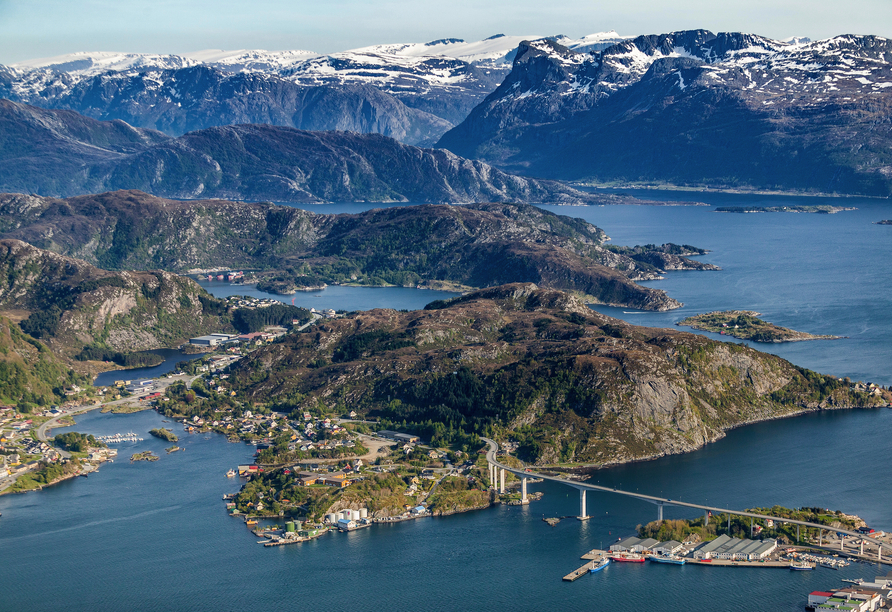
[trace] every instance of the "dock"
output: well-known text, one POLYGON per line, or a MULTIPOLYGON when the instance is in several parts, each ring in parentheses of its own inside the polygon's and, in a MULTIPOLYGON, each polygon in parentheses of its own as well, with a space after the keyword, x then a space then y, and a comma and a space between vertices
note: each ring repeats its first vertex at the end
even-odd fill
POLYGON ((566 575, 561 579, 564 581, 573 582, 582 576, 590 572, 590 570, 594 567, 595 563, 593 561, 589 561, 583 566, 566 575))
POLYGON ((602 558, 608 555, 608 551, 597 549, 593 549, 580 557, 588 562, 581 567, 566 575, 561 579, 564 581, 573 582, 590 571, 602 558))

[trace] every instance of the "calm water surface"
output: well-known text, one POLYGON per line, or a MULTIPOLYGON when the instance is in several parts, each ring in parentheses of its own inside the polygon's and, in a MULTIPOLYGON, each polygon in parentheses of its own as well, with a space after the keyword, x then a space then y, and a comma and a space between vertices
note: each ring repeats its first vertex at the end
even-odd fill
MULTIPOLYGON (((539 485, 546 497, 526 508, 502 507, 440 519, 428 519, 324 537, 311 543, 270 549, 257 545, 242 523, 227 516, 220 496, 239 487, 224 471, 251 458, 252 447, 227 443, 221 435, 181 435, 186 451, 166 456, 165 443, 146 434, 164 423, 158 414, 104 415, 95 412, 80 416, 74 430, 98 434, 135 431, 147 439, 119 446, 120 458, 89 477, 63 483, 38 493, 0 498, 0 552, 5 586, 0 589, 0 610, 144 610, 343 609, 642 610, 697 611, 802 610, 809 591, 841 586, 840 578, 871 577, 887 570, 857 563, 842 571, 793 572, 778 570, 616 565, 567 585, 559 577, 581 565, 580 554, 633 532, 635 525, 657 518, 654 506, 605 494, 589 494, 590 521, 565 520, 551 529, 540 518, 577 513, 577 492, 556 485, 539 485), (151 449, 162 458, 158 462, 129 464, 131 453, 151 449)), ((713 213, 711 208, 554 207, 555 212, 580 216, 606 229, 616 244, 687 243, 713 250, 702 259, 721 266, 724 271, 671 273, 651 285, 686 303, 683 309, 668 313, 627 313, 619 309, 598 309, 641 325, 669 326, 686 315, 718 309, 743 308, 761 311, 769 321, 805 331, 850 336, 847 340, 756 346, 820 371, 891 384, 892 331, 889 282, 892 228, 870 224, 890 216, 888 204, 866 200, 832 200, 837 204, 859 206, 858 211, 827 215, 783 214, 739 215, 713 213)), ((686 500, 733 507, 818 505, 860 514, 875 528, 892 530, 892 477, 886 460, 892 450, 892 409, 809 415, 746 427, 697 452, 600 471, 591 481, 686 500)), ((415 308, 440 297, 435 292, 365 289, 392 292, 381 298, 389 308, 415 308)), ((692 198, 718 205, 790 202, 782 198, 744 198, 698 194, 692 198)), ((361 309, 329 302, 333 286, 319 297, 301 296, 326 308, 361 309)), ((666 509, 666 518, 685 516, 682 510, 666 509)))

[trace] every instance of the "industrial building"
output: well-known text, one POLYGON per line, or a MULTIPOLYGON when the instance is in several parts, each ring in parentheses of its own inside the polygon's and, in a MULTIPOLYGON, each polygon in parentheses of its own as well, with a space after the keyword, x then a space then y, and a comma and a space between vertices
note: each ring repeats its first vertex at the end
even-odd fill
POLYGON ((694 551, 693 555, 695 559, 747 560, 752 561, 763 559, 770 555, 778 546, 777 541, 772 539, 757 541, 733 538, 727 535, 722 535, 717 538, 703 544, 694 551))
POLYGON ((379 436, 399 442, 410 444, 416 444, 420 442, 420 438, 416 435, 387 430, 384 430, 377 432, 379 436))

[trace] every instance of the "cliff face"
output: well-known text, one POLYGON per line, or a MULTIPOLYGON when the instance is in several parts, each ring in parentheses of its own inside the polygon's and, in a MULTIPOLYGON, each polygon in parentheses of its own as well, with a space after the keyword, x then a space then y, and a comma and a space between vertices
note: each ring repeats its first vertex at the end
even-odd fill
POLYGON ((0 310, 18 319, 23 330, 47 343, 54 352, 71 357, 87 345, 100 345, 123 352, 162 348, 192 336, 218 330, 229 325, 219 301, 207 294, 193 281, 162 271, 140 272, 110 272, 96 268, 83 261, 52 253, 15 240, 0 240, 0 310))
POLYGON ((432 433, 455 430, 502 433, 521 442, 520 455, 540 463, 563 461, 609 463, 688 451, 721 437, 726 429, 746 423, 811 410, 869 405, 876 400, 853 391, 847 384, 799 368, 782 359, 740 345, 723 343, 679 331, 638 327, 595 313, 571 295, 527 284, 514 284, 480 291, 422 311, 404 312, 377 310, 327 322, 265 348, 240 363, 232 376, 234 386, 251 399, 296 408, 322 401, 326 405, 411 423, 432 433))

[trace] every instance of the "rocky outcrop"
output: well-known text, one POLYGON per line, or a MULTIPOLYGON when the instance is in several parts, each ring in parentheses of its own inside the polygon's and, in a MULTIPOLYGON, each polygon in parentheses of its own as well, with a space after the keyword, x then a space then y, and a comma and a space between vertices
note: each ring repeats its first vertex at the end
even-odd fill
POLYGON ((191 280, 158 270, 149 272, 112 272, 99 269, 85 262, 40 249, 16 240, 0 240, 0 311, 16 315, 24 331, 48 344, 56 353, 73 358, 86 345, 104 346, 121 353, 166 347, 196 335, 225 328, 229 322, 218 314, 226 309, 191 280))
POLYGON ((428 435, 446 435, 450 431, 489 431, 520 442, 519 455, 541 464, 560 462, 614 463, 692 450, 723 436, 726 430, 743 424, 814 410, 880 405, 882 401, 839 380, 796 367, 785 360, 740 345, 717 342, 701 336, 671 330, 636 327, 589 310, 574 296, 525 283, 483 290, 419 312, 375 310, 327 322, 261 350, 239 363, 230 379, 238 390, 255 401, 293 402, 295 408, 321 402, 333 407, 345 403, 360 413, 408 422, 415 430, 429 429, 428 435))

